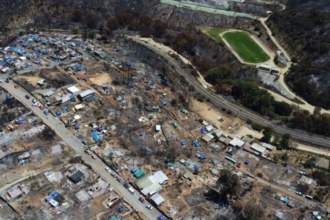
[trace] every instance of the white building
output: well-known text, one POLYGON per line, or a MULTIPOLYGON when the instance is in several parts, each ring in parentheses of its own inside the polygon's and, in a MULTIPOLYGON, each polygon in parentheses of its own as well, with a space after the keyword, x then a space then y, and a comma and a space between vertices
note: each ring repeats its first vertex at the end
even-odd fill
POLYGON ((250 146, 252 147, 250 148, 258 152, 262 155, 264 155, 265 151, 266 153, 266 148, 265 148, 260 145, 256 143, 254 143, 250 146))
POLYGON ((68 87, 67 89, 70 93, 74 95, 78 95, 80 92, 80 90, 75 86, 70 86, 72 87, 68 87))
POLYGON ((231 146, 240 148, 244 146, 245 142, 241 140, 238 138, 234 138, 234 139, 229 142, 229 143, 231 146))

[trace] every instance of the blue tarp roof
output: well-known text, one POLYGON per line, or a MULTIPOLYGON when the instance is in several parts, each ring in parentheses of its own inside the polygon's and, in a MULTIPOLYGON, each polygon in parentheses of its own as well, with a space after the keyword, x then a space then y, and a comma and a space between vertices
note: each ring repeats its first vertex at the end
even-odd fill
POLYGON ((37 42, 40 42, 40 39, 38 38, 33 39, 37 42))
POLYGON ((13 47, 12 50, 14 51, 18 51, 20 49, 17 47, 13 47))
POLYGON ((194 168, 195 170, 199 170, 199 166, 195 165, 194 168))
POLYGON ((40 62, 41 60, 39 58, 35 58, 35 61, 40 62))
POLYGON ((121 50, 119 49, 118 47, 116 50, 117 52, 121 50))
POLYGON ((25 54, 25 51, 17 51, 18 54, 23 55, 25 54))
POLYGON ((127 66, 131 66, 132 64, 130 61, 128 64, 127 62, 127 66))
POLYGON ((6 99, 10 99, 11 97, 12 96, 8 95, 7 94, 6 99))
POLYGON ((198 148, 200 147, 200 145, 197 141, 195 144, 194 142, 195 147, 198 148))
POLYGON ((99 127, 98 126, 97 131, 102 131, 103 129, 103 127, 99 127))
POLYGON ((118 62, 113 63, 117 66, 121 63, 118 62))
POLYGON ((249 164, 250 162, 251 161, 247 160, 246 159, 245 164, 249 164))
POLYGON ((290 186, 290 189, 295 190, 296 190, 296 188, 292 186, 290 186))
POLYGON ((75 57, 76 55, 77 54, 73 53, 69 55, 72 57, 75 57))
POLYGON ((83 67, 83 65, 79 64, 78 63, 75 67, 78 69, 84 68, 83 67))
POLYGON ((289 201, 286 197, 284 200, 284 203, 288 203, 289 201))
POLYGON ((100 136, 94 131, 91 133, 91 137, 92 136, 94 141, 96 142, 100 140, 100 136))
POLYGON ((23 118, 22 120, 21 118, 18 122, 19 124, 23 124, 24 122, 23 118))
POLYGON ((119 206, 118 209, 119 212, 121 212, 125 209, 124 208, 123 206, 119 206))
POLYGON ((187 143, 185 141, 181 141, 181 145, 185 145, 187 143))
POLYGON ((47 201, 49 201, 58 195, 60 194, 56 191, 53 192, 48 196, 46 198, 47 201))
POLYGON ((144 134, 144 132, 142 131, 140 131, 140 136, 143 136, 144 134))
POLYGON ((43 43, 44 44, 45 44, 49 41, 45 40, 41 42, 43 43))
POLYGON ((114 60, 112 59, 114 58, 109 58, 110 61, 114 60))
POLYGON ((8 61, 12 61, 14 59, 10 57, 9 56, 6 60, 8 63, 8 61))
POLYGON ((80 127, 79 123, 78 125, 77 123, 75 126, 75 129, 79 129, 80 127))
POLYGON ((61 115, 61 111, 57 111, 56 114, 57 115, 61 115))
POLYGON ((45 50, 41 52, 44 54, 48 52, 48 49, 45 49, 45 50))
POLYGON ((167 102, 166 101, 162 101, 162 105, 167 105, 167 102))
POLYGON ((134 84, 130 84, 130 87, 133 88, 134 88, 135 85, 134 84))
POLYGON ((4 52, 9 53, 10 53, 10 50, 7 50, 4 52))
POLYGON ((200 153, 195 156, 198 156, 200 158, 204 158, 204 159, 208 157, 203 153, 200 153))
POLYGON ((33 57, 31 55, 27 55, 27 59, 28 57, 29 59, 33 57))
POLYGON ((70 99, 74 99, 74 95, 71 94, 70 97, 70 99))
POLYGON ((134 166, 131 170, 132 173, 135 173, 137 170, 136 166, 135 168, 134 166))
POLYGON ((25 47, 29 45, 28 42, 26 42, 21 45, 25 47))

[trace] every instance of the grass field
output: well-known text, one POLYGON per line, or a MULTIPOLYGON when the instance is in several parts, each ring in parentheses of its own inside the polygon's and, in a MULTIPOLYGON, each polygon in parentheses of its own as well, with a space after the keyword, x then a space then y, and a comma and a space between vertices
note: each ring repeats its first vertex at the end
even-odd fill
POLYGON ((267 53, 266 54, 262 48, 247 34, 248 33, 238 31, 236 32, 229 32, 224 34, 223 36, 225 39, 241 58, 243 61, 251 63, 257 63, 264 62, 270 59, 270 58, 267 53))
POLYGON ((227 30, 226 28, 212 27, 208 27, 198 26, 197 29, 198 29, 204 32, 204 33, 218 42, 223 42, 223 39, 218 35, 227 30))

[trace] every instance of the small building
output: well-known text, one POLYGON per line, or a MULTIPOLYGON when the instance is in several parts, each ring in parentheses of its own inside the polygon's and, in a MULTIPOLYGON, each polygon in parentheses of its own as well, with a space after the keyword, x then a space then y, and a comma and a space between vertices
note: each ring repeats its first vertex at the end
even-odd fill
POLYGON ((156 132, 159 132, 161 130, 161 126, 160 125, 156 125, 156 130, 155 128, 156 132))
POLYGON ((273 150, 275 146, 272 145, 267 143, 262 143, 262 147, 266 148, 268 150, 272 151, 273 150))
POLYGON ((80 99, 83 101, 87 100, 89 97, 93 97, 95 94, 95 92, 91 90, 87 90, 82 92, 79 94, 80 99))
POLYGON ((188 172, 184 173, 183 177, 190 180, 191 181, 193 181, 194 177, 194 176, 191 172, 187 171, 188 172))
POLYGON ((30 159, 31 157, 31 156, 30 152, 27 151, 25 152, 19 156, 18 155, 18 159, 19 161, 24 160, 25 161, 30 159))
POLYGON ((150 198, 155 204, 156 205, 158 206, 162 204, 165 200, 164 199, 160 194, 157 193, 150 197, 150 198))
POLYGON ((245 142, 239 139, 239 138, 235 138, 229 142, 229 146, 230 144, 231 146, 240 148, 244 146, 245 142))
POLYGON ((76 170, 76 172, 72 174, 72 175, 68 177, 72 182, 76 184, 80 182, 84 175, 85 174, 80 171, 81 170, 76 170))
POLYGON ((214 127, 211 125, 207 125, 206 128, 207 131, 210 132, 210 133, 214 131, 214 127))
POLYGON ((75 105, 75 110, 77 110, 77 111, 82 109, 86 106, 82 104, 77 104, 79 105, 75 105))
POLYGON ((54 91, 52 90, 47 90, 45 91, 41 91, 37 92, 39 93, 44 97, 46 98, 54 96, 54 91))
POLYGON ((20 186, 15 186, 17 187, 14 187, 8 190, 6 194, 6 198, 8 201, 14 199, 21 197, 23 194, 24 193, 20 186))
POLYGON ((321 157, 317 157, 319 158, 316 158, 315 165, 316 168, 324 170, 328 170, 329 168, 330 161, 327 159, 321 157))
POLYGON ((80 91, 76 86, 72 86, 67 88, 68 92, 69 92, 74 95, 78 95, 80 92, 80 91))
POLYGON ((160 185, 163 185, 168 183, 169 179, 165 174, 163 171, 158 171, 152 175, 154 178, 155 176, 155 178, 160 185))
POLYGON ((205 126, 208 126, 209 125, 207 121, 203 120, 201 123, 205 126))
POLYGON ((63 95, 61 102, 62 100, 62 104, 68 102, 72 99, 72 94, 68 94, 64 96, 63 95))
POLYGON ((214 138, 214 136, 210 133, 208 133, 202 137, 202 140, 206 142, 206 143, 210 143, 214 138))
POLYGON ((223 132, 222 130, 218 129, 217 128, 214 132, 217 138, 220 138, 222 136, 223 132))
POLYGON ((251 149, 258 152, 262 155, 264 155, 266 151, 266 148, 262 147, 262 146, 256 143, 254 143, 251 145, 251 149))

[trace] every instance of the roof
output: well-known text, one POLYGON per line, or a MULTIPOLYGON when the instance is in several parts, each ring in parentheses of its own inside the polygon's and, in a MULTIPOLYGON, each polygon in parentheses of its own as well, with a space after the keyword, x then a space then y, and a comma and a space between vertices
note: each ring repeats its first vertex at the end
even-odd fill
POLYGON ((160 131, 161 130, 161 126, 160 125, 156 125, 156 131, 160 131))
POLYGON ((91 90, 87 90, 82 92, 78 95, 82 98, 83 98, 90 95, 94 94, 95 93, 91 90))
POLYGON ((228 143, 231 145, 237 147, 241 147, 246 143, 244 142, 238 138, 235 138, 228 143))
POLYGON ((163 171, 158 171, 152 175, 154 176, 152 177, 155 177, 158 183, 162 185, 163 184, 169 181, 169 179, 165 174, 163 171))
POLYGON ((194 178, 194 176, 191 172, 187 171, 183 176, 187 179, 193 180, 194 178))
POLYGON ((141 170, 136 171, 134 174, 136 178, 138 178, 144 175, 145 173, 143 169, 139 169, 141 170))
POLYGON ((264 154, 266 152, 266 148, 265 148, 260 145, 256 143, 254 143, 251 145, 251 149, 252 149, 262 154, 264 154))
POLYGON ((214 129, 215 128, 211 125, 207 125, 206 128, 206 129, 208 132, 212 132, 214 129))
POLYGON ((71 100, 71 94, 68 94, 62 97, 62 103, 63 103, 67 102, 71 100))
POLYGON ((159 194, 157 193, 155 194, 149 198, 154 201, 157 206, 158 206, 165 201, 164 198, 159 194))
POLYGON ((154 184, 150 185, 142 190, 141 192, 146 196, 151 195, 160 191, 162 188, 160 184, 156 182, 157 183, 152 183, 154 184))
POLYGON ((11 189, 7 191, 7 193, 10 197, 11 198, 15 198, 19 196, 23 193, 21 189, 19 189, 21 188, 17 186, 17 187, 11 189))
POLYGON ((316 158, 315 166, 323 169, 327 169, 325 170, 329 169, 329 167, 330 161, 327 159, 321 157, 317 157, 319 158, 316 158))
POLYGON ((84 175, 84 173, 83 173, 79 170, 78 170, 68 178, 72 181, 72 182, 76 184, 77 183, 81 181, 81 179, 84 175))
POLYGON ((141 178, 136 182, 136 185, 141 189, 143 189, 153 184, 153 182, 148 178, 150 177, 146 176, 141 178))
POLYGON ((65 199, 62 195, 59 194, 57 195, 52 199, 61 204, 62 203, 66 200, 65 199))
POLYGON ((222 130, 218 129, 217 129, 214 131, 217 137, 220 138, 222 136, 223 132, 222 130))
POLYGON ((45 97, 49 97, 54 95, 54 92, 51 90, 47 90, 45 91, 40 91, 39 93, 43 95, 45 97))
POLYGON ((274 146, 270 144, 266 143, 262 143, 262 146, 269 150, 273 150, 274 148, 274 146))
POLYGON ((212 134, 208 133, 209 134, 204 135, 202 138, 203 141, 207 142, 207 143, 211 141, 214 137, 212 134))
POLYGON ((74 94, 80 92, 80 90, 75 86, 70 86, 72 87, 68 87, 67 89, 70 93, 74 94))
POLYGON ((77 110, 81 109, 85 107, 83 104, 77 104, 79 105, 75 105, 75 109, 77 110))

